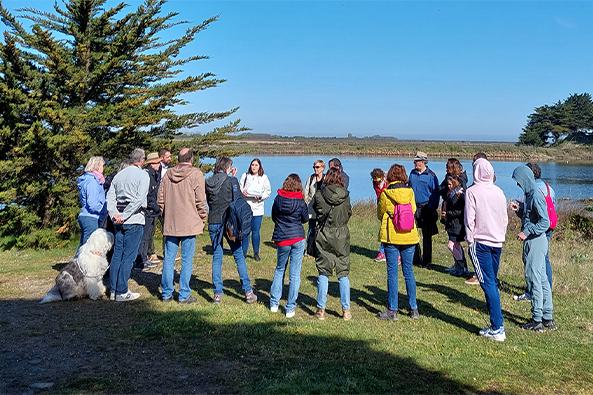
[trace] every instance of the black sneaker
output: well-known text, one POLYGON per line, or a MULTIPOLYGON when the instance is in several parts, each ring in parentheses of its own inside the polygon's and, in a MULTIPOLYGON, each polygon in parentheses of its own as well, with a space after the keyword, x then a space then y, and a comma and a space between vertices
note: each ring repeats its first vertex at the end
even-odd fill
POLYGON ((393 311, 388 309, 388 310, 385 311, 378 314, 377 317, 381 320, 394 321, 398 319, 397 315, 397 311, 393 311))
POLYGON ((543 322, 533 321, 533 320, 521 326, 521 329, 534 331, 540 333, 544 332, 544 327, 542 323, 543 322))
POLYGON ((189 296, 188 298, 181 300, 179 300, 179 304, 191 304, 197 302, 197 298, 194 296, 189 296))
POLYGON ((542 322, 542 324, 545 330, 547 330, 552 331, 557 330, 557 326, 554 320, 549 320, 543 319, 542 322))
POLYGON ((261 259, 259 255, 260 254, 255 254, 254 256, 254 260, 259 262, 260 260, 261 262, 261 259))
POLYGON ((418 309, 413 309, 410 311, 410 315, 411 319, 418 319, 420 318, 419 314, 418 309))

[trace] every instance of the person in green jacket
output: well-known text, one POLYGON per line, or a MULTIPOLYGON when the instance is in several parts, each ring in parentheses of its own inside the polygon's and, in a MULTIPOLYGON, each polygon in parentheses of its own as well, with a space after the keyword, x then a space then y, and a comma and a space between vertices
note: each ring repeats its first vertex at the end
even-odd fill
POLYGON ((335 271, 339 283, 340 297, 343 313, 342 317, 345 321, 351 319, 350 306, 350 287, 349 276, 350 264, 349 260, 350 250, 350 237, 348 225, 352 212, 349 194, 345 187, 343 175, 339 169, 330 169, 324 177, 322 188, 315 193, 313 206, 317 219, 317 225, 319 229, 316 240, 316 245, 319 253, 316 259, 316 265, 319 273, 318 282, 317 311, 314 315, 322 321, 325 317, 325 308, 327 300, 329 277, 335 271))

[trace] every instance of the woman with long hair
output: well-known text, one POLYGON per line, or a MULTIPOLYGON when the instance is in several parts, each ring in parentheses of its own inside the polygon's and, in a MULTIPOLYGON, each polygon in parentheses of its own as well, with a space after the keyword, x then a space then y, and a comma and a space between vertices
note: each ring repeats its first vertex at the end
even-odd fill
POLYGON ((297 174, 290 174, 285 180, 274 201, 272 208, 272 219, 275 224, 272 239, 277 247, 277 263, 270 291, 270 308, 271 312, 277 312, 282 293, 283 281, 286 268, 290 259, 289 278, 289 288, 285 312, 287 318, 294 317, 296 309, 296 302, 299 290, 302 261, 305 249, 305 234, 303 224, 307 222, 309 217, 307 205, 304 201, 301 180, 297 174))
POLYGON ((388 186, 381 194, 377 208, 377 215, 381 225, 379 239, 383 244, 386 258, 387 270, 387 289, 388 293, 387 310, 379 314, 378 318, 384 320, 396 320, 398 308, 398 258, 401 258, 401 264, 406 286, 411 318, 416 320, 419 316, 416 295, 416 284, 413 269, 414 253, 419 240, 418 231, 415 224, 414 217, 416 206, 414 192, 407 184, 408 179, 405 167, 395 163, 388 171, 386 179, 388 186), (395 226, 400 223, 409 225, 409 227, 395 226))
POLYGON ((318 252, 316 259, 316 265, 319 273, 318 282, 317 311, 314 315, 319 319, 325 319, 325 311, 329 281, 329 277, 335 272, 339 282, 340 298, 344 320, 350 320, 352 316, 350 310, 350 284, 349 277, 350 263, 349 259, 350 253, 350 237, 348 225, 352 212, 349 194, 345 187, 343 175, 339 169, 330 169, 325 176, 323 182, 323 187, 315 193, 313 205, 317 220, 317 229, 316 245, 318 252))
MULTIPOLYGON (((264 211, 264 202, 271 194, 271 188, 269 179, 264 173, 264 169, 259 158, 254 158, 250 163, 248 170, 241 176, 240 183, 241 190, 247 202, 251 207, 253 214, 251 225, 251 238, 253 247, 254 257, 255 261, 260 261, 260 232, 264 211)), ((243 252, 246 258, 249 247, 249 238, 247 237, 242 240, 242 246, 243 252)))
POLYGON ((83 245, 107 215, 106 196, 103 186, 105 179, 103 174, 105 161, 102 156, 94 156, 89 159, 85 168, 85 173, 78 178, 77 183, 79 194, 79 200, 81 207, 78 218, 78 222, 80 226, 81 230, 80 242, 79 246, 83 245))

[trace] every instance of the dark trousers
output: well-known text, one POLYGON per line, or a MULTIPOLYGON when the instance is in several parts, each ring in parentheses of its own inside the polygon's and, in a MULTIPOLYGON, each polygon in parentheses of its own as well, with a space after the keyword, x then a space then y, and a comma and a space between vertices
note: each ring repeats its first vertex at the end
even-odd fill
POLYGON ((418 245, 417 243, 414 255, 414 265, 426 266, 432 263, 432 236, 438 233, 437 223, 438 215, 436 210, 426 205, 417 205, 416 220, 417 228, 422 230, 422 249, 419 242, 418 245))
POLYGON ((138 250, 138 254, 135 263, 135 267, 143 268, 147 262, 150 251, 150 246, 152 243, 154 232, 156 220, 157 217, 152 217, 147 215, 145 218, 145 222, 142 239, 138 250))

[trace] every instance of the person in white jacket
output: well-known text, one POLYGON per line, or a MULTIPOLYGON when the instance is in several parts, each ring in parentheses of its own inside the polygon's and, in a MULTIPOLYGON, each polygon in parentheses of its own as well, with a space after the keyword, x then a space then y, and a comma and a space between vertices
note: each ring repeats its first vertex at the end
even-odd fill
MULTIPOLYGON (((256 158, 251 161, 248 171, 241 176, 240 183, 241 190, 252 210, 253 214, 251 226, 251 238, 253 247, 254 257, 255 261, 260 261, 259 251, 260 245, 260 230, 264 212, 264 202, 271 194, 271 186, 268 178, 264 173, 264 169, 261 163, 260 159, 256 158)), ((246 257, 249 247, 249 238, 244 238, 242 242, 243 253, 246 257)))

